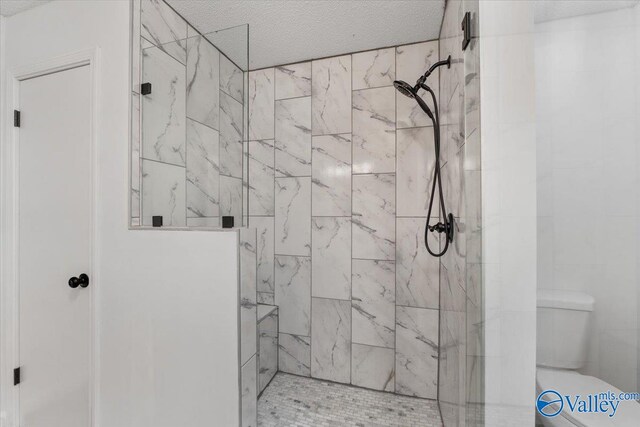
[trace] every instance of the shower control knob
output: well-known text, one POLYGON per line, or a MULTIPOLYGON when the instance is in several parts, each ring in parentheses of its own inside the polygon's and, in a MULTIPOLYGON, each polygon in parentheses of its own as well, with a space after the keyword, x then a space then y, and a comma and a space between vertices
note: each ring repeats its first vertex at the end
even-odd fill
POLYGON ((87 274, 83 273, 76 277, 71 277, 68 282, 69 286, 74 289, 78 287, 79 286, 83 288, 84 288, 88 287, 89 283, 89 278, 87 274))

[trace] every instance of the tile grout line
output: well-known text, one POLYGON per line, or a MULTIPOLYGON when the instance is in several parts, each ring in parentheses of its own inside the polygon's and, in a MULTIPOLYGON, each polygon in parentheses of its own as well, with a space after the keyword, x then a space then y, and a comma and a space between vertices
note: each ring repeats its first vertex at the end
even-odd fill
MULTIPOLYGON (((349 383, 353 385, 353 303, 353 218, 351 218, 350 230, 351 238, 350 245, 351 243, 351 253, 349 282, 350 298, 350 312, 351 318, 349 352, 350 350, 349 361, 349 383)), ((350 137, 351 145, 351 188, 350 192, 351 198, 351 213, 353 217, 353 165, 354 161, 353 144, 353 133, 354 129, 353 122, 353 54, 350 55, 351 65, 350 81, 352 89, 350 93, 351 97, 350 114, 351 139, 350 137)))
POLYGON ((351 298, 350 304, 351 312, 351 342, 349 345, 350 354, 349 365, 349 382, 353 385, 353 166, 354 162, 353 137, 354 133, 353 124, 353 55, 351 55, 351 95, 351 104, 349 111, 351 118, 351 189, 350 193, 351 197, 351 223, 350 221, 351 247, 350 262, 351 272, 349 275, 349 290, 351 298))

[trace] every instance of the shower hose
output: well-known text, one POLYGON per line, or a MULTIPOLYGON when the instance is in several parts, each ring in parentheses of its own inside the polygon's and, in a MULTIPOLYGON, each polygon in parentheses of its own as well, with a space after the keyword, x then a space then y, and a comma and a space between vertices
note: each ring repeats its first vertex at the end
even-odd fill
POLYGON ((442 185, 440 161, 440 128, 439 111, 435 94, 431 88, 425 84, 421 84, 421 87, 430 93, 434 106, 434 113, 431 117, 434 127, 434 138, 435 164, 434 177, 429 201, 427 217, 425 228, 425 245, 428 252, 435 257, 441 257, 446 253, 453 238, 453 215, 447 215, 443 194, 442 185), (445 240, 444 247, 439 249, 438 251, 434 251, 430 246, 428 236, 429 232, 445 233, 445 240), (431 218, 436 188, 437 188, 441 214, 444 222, 439 222, 433 226, 429 225, 431 218))

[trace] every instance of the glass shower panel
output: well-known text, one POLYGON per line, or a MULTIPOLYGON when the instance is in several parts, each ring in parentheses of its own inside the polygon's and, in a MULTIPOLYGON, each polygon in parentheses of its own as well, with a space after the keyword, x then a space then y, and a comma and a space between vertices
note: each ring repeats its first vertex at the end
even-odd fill
MULTIPOLYGON (((539 5, 536 11, 535 39, 537 126, 537 238, 538 242, 537 379, 537 394, 545 401, 550 401, 548 390, 554 390, 564 397, 586 399, 589 394, 604 392, 639 392, 639 317, 640 207, 638 193, 640 157, 640 140, 638 125, 640 95, 637 76, 640 71, 640 7, 637 2, 580 2, 563 1, 548 5, 539 5)), ((585 420, 604 421, 607 417, 640 419, 640 405, 634 401, 620 401, 615 415, 609 410, 606 414, 580 413, 566 404, 541 405, 538 398, 538 417, 545 424, 556 414, 589 425, 585 420)))
POLYGON ((246 208, 245 185, 247 172, 243 144, 245 129, 245 73, 248 63, 248 24, 202 35, 164 2, 133 1, 132 74, 131 205, 131 226, 152 226, 202 228, 221 227, 223 217, 232 217, 234 227, 243 226, 246 208))
POLYGON ((440 259, 440 313, 438 399, 444 426, 466 425, 471 426, 484 426, 484 350, 482 237, 481 212, 482 208, 480 150, 480 76, 479 67, 480 41, 478 37, 479 9, 478 0, 456 0, 447 2, 439 42, 441 59, 451 56, 451 68, 440 70, 440 100, 443 128, 442 141, 446 151, 443 159, 442 172, 444 178, 446 203, 455 217, 455 233, 450 249, 440 259), (463 21, 470 31, 469 44, 463 45, 465 35, 461 25, 463 21))

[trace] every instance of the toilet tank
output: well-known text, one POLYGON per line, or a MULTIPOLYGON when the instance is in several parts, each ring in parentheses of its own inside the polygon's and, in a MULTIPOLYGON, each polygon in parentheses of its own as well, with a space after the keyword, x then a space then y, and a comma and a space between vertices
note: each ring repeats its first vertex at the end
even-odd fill
POLYGON ((583 366, 586 360, 591 313, 594 308, 594 297, 581 292, 539 289, 537 300, 537 365, 552 368, 577 369, 583 366))

